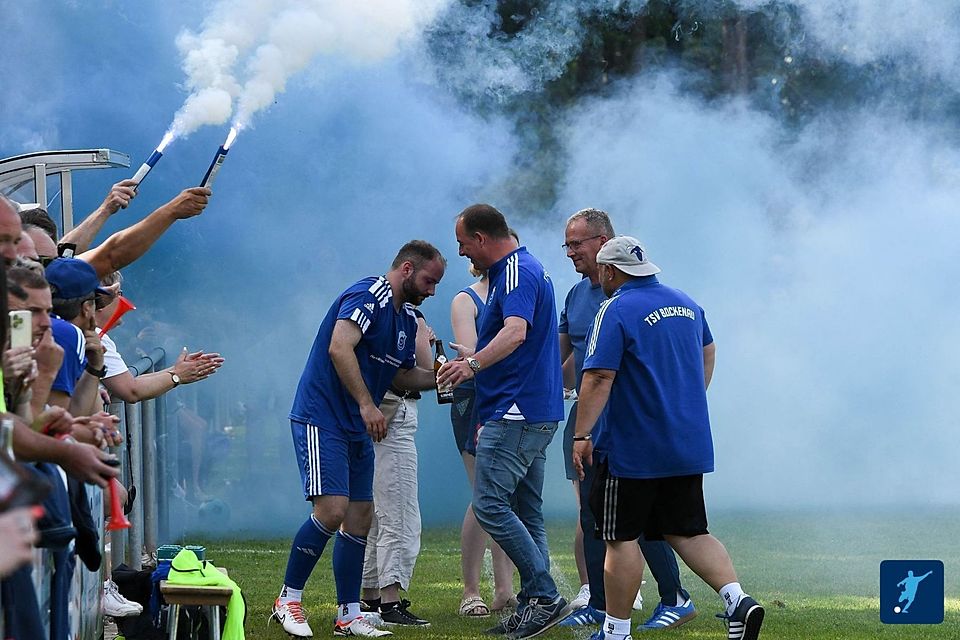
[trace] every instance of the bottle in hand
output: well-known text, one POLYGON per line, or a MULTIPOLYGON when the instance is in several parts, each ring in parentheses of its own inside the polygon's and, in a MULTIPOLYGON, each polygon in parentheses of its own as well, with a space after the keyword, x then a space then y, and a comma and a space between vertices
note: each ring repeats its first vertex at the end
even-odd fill
MULTIPOLYGON (((441 386, 438 385, 437 392, 438 404, 447 404, 453 402, 453 389, 449 385, 441 386)), ((448 361, 444 351, 443 345, 441 340, 437 339, 435 343, 436 353, 434 368, 435 372, 438 372, 442 365, 448 361)))

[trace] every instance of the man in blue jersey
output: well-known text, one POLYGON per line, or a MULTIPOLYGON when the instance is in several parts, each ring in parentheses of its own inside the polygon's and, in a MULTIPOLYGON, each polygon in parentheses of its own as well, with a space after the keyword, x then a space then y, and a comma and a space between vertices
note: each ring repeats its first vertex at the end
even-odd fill
POLYGON ((456 219, 456 234, 460 254, 469 258, 477 270, 487 270, 490 288, 480 324, 476 352, 460 352, 461 357, 444 365, 439 372, 438 383, 456 385, 476 377, 476 411, 481 428, 477 445, 473 509, 478 521, 517 566, 521 579, 520 604, 517 613, 501 622, 491 633, 503 633, 513 640, 535 636, 563 619, 571 610, 549 573, 549 554, 542 512, 545 452, 564 414, 554 287, 542 264, 522 247, 517 248, 504 216, 491 205, 479 204, 466 208, 456 219))
POLYGON ((381 441, 386 433, 386 420, 378 407, 391 383, 401 390, 423 390, 436 387, 435 372, 415 366, 416 317, 414 307, 433 294, 444 273, 446 261, 437 249, 425 241, 415 240, 403 245, 386 275, 366 278, 347 288, 331 306, 320 327, 299 384, 290 416, 293 438, 305 496, 313 505, 313 511, 293 539, 283 587, 273 609, 273 617, 294 637, 313 637, 301 605, 303 587, 330 538, 334 537, 333 568, 338 600, 338 614, 333 635, 378 637, 392 634, 372 627, 360 614, 360 593, 366 538, 371 523, 374 463, 373 441, 381 441))
MULTIPOLYGON (((608 213, 589 207, 573 214, 566 224, 564 248, 574 267, 584 277, 568 293, 560 319, 560 351, 562 361, 573 354, 576 374, 576 388, 579 393, 587 338, 600 304, 607 298, 599 282, 599 266, 596 260, 597 251, 615 235, 608 213)), ((577 626, 602 623, 606 607, 603 574, 605 542, 594 535, 596 523, 588 503, 594 475, 593 466, 585 465, 583 482, 579 481, 572 462, 573 436, 576 424, 577 403, 571 410, 564 432, 564 449, 568 478, 573 481, 580 511, 580 528, 584 533, 580 538, 589 584, 584 586, 574 603, 581 607, 560 624, 567 626, 577 626)), ((688 593, 682 588, 678 565, 672 548, 663 540, 647 540, 640 538, 640 545, 644 558, 657 582, 660 599, 654 611, 642 626, 646 629, 661 629, 677 627, 693 619, 698 614, 688 593)), ((632 608, 639 609, 643 600, 638 593, 632 608)))
POLYGON ((600 285, 609 298, 600 307, 587 343, 572 460, 582 477, 584 461, 597 467, 589 503, 607 547, 604 571, 607 611, 601 634, 604 640, 624 640, 630 636, 631 605, 643 572, 643 556, 634 541, 642 534, 649 540, 666 539, 690 568, 719 593, 725 604, 729 640, 756 640, 764 617, 764 608, 742 590, 730 558, 722 544, 708 532, 702 487, 703 474, 714 470, 713 450, 706 396, 714 365, 715 346, 702 309, 683 292, 660 284, 655 275, 661 270, 648 259, 642 246, 634 237, 620 236, 610 240, 597 252, 600 285), (606 406, 606 419, 593 430, 606 406))

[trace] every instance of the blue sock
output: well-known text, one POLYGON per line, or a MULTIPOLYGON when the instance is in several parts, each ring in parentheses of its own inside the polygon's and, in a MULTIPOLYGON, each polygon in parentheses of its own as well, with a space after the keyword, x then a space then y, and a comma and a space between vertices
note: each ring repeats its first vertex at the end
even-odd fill
POLYGON ((302 591, 309 577, 321 555, 328 541, 334 534, 311 514, 301 527, 293 540, 284 581, 285 586, 302 591))
POLYGON ((366 543, 366 537, 357 536, 338 530, 336 535, 332 562, 337 594, 337 605, 359 602, 366 543))

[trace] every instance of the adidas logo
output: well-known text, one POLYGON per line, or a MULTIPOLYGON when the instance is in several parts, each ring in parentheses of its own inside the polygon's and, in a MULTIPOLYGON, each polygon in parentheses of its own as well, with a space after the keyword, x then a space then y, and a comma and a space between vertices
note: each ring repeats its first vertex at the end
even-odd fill
POLYGON ((364 306, 368 311, 372 313, 374 311, 375 307, 374 303, 366 303, 364 306))
POLYGON ((298 550, 305 554, 316 558, 317 554, 312 548, 297 547, 298 550))

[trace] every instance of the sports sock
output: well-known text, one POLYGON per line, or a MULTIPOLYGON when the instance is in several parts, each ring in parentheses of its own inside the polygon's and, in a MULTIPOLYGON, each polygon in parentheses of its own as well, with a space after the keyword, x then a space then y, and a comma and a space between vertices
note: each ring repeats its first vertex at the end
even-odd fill
POLYGON ((338 605, 338 611, 337 622, 348 623, 361 616, 360 607, 359 602, 353 602, 349 603, 342 603, 338 605))
POLYGON ((603 626, 604 636, 605 640, 622 640, 631 634, 631 619, 622 619, 616 618, 607 613, 605 619, 603 626))
POLYGON ((305 521, 296 535, 292 544, 284 581, 284 585, 289 589, 302 591, 308 579, 333 532, 326 528, 313 514, 305 521))
POLYGON ((294 589, 286 585, 285 584, 282 588, 278 598, 281 604, 292 602, 301 602, 302 598, 303 590, 294 589))
POLYGON ((739 582, 733 582, 722 587, 719 591, 719 593, 726 607, 726 612, 728 616, 733 614, 740 600, 745 594, 739 582))
MULTIPOLYGON (((336 587, 338 606, 347 603, 359 603, 366 542, 366 538, 347 533, 339 529, 335 537, 332 564, 336 587)), ((359 615, 359 604, 357 604, 357 615, 359 615)))
POLYGON ((384 613, 394 609, 399 605, 399 601, 392 602, 382 602, 381 607, 381 612, 384 613))
POLYGON ((688 601, 687 593, 679 589, 675 594, 673 603, 669 603, 664 602, 664 605, 668 606, 677 607, 684 606, 688 601))
POLYGON ((369 609, 372 611, 379 611, 381 604, 381 598, 377 598, 369 599, 361 599, 361 604, 365 605, 369 609))

